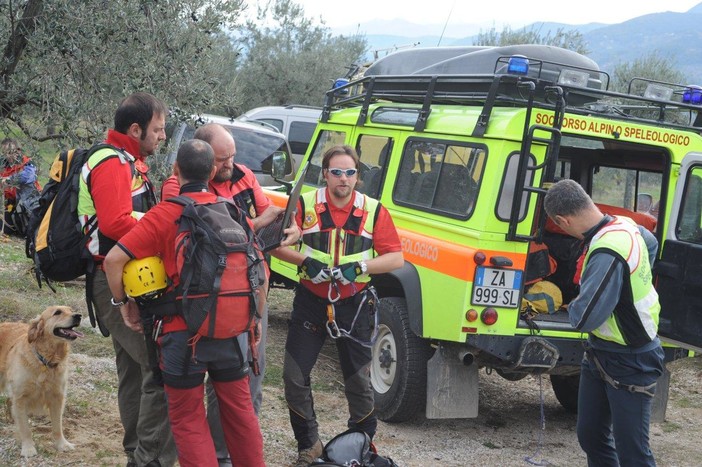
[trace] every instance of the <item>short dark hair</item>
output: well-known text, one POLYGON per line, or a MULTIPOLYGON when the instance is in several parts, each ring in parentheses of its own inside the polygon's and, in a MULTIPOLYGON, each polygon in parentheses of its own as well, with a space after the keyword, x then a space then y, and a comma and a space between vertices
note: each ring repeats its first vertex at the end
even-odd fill
POLYGON ((544 198, 544 208, 548 216, 552 218, 556 216, 571 216, 579 214, 594 205, 592 200, 582 186, 572 179, 563 179, 552 185, 548 190, 544 198))
POLYGON ((214 152, 211 146, 207 142, 196 139, 192 139, 183 143, 178 150, 176 158, 176 162, 181 177, 188 182, 208 182, 214 165, 214 152))
POLYGON ((355 167, 358 171, 360 160, 355 150, 351 146, 345 145, 335 145, 328 149, 324 154, 322 160, 322 169, 329 169, 329 162, 331 158, 337 155, 347 155, 351 157, 354 161, 355 167))
POLYGON ((114 120, 114 129, 120 133, 126 134, 129 128, 133 123, 137 123, 142 130, 143 136, 145 138, 147 128, 154 115, 161 115, 166 116, 168 112, 168 108, 165 103, 149 93, 143 92, 136 92, 122 100, 115 113, 114 120))

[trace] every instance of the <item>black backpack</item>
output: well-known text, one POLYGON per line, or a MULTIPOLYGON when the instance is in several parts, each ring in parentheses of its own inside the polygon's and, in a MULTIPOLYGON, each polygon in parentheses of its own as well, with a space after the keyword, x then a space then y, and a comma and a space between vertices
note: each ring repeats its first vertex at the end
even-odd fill
MULTIPOLYGON (((29 215, 26 238, 25 254, 33 260, 37 282, 40 288, 43 280, 55 293, 51 281, 60 282, 69 281, 91 272, 94 267, 92 257, 85 246, 91 234, 97 227, 97 223, 93 222, 94 218, 90 219, 92 225, 88 232, 83 232, 77 212, 80 179, 82 167, 91 155, 99 149, 110 148, 119 151, 109 144, 95 144, 90 149, 78 148, 61 151, 53 161, 50 171, 50 180, 43 188, 38 202, 29 215)), ((94 327, 94 321, 89 291, 90 287, 86 287, 86 300, 91 319, 94 327)))
POLYGON ((378 455, 376 450, 368 435, 364 431, 352 428, 335 436, 324 446, 321 458, 309 465, 318 467, 327 466, 381 467, 399 467, 391 458, 378 455))

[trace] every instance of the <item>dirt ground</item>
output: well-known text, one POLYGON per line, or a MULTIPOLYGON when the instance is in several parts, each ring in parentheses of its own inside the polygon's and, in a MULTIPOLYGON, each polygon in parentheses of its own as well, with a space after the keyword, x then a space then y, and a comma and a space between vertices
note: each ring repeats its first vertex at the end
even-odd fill
MULTIPOLYGON (((380 424, 375 442, 381 455, 391 456, 400 466, 507 466, 530 465, 585 466, 585 458, 577 443, 575 432, 576 415, 567 413, 557 402, 547 378, 529 377, 517 382, 505 381, 495 373, 489 375, 483 372, 481 376, 480 414, 476 419, 453 420, 417 420, 400 424, 380 424), (543 416, 540 402, 543 397, 543 416)), ((19 457, 19 447, 13 436, 13 426, 5 403, 0 406, 0 466, 116 466, 126 464, 121 451, 121 430, 116 403, 116 377, 112 358, 95 357, 74 351, 65 418, 66 438, 77 446, 73 452, 57 453, 51 444, 48 418, 33 418, 33 434, 40 455, 24 461, 19 457)), ((700 466, 702 460, 702 358, 692 358, 671 363, 672 379, 666 421, 651 426, 651 441, 659 466, 700 466)), ((268 366, 261 419, 267 465, 283 466, 294 460, 296 452, 284 400, 281 380, 282 350, 285 340, 286 304, 272 309, 268 340, 268 366)), ((312 376, 323 442, 344 430, 347 413, 333 346, 327 345, 312 376)), ((283 291, 279 303, 289 303, 283 291)), ((95 332, 87 326, 85 333, 95 332)))

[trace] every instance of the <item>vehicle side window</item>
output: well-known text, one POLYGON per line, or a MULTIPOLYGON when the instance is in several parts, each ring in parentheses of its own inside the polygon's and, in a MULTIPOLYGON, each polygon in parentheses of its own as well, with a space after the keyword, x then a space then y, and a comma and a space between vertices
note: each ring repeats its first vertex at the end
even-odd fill
POLYGON ((288 136, 288 140, 292 152, 296 154, 305 154, 316 127, 316 123, 296 121, 292 121, 290 127, 288 136))
POLYGON ((681 215, 676 229, 676 233, 679 240, 698 244, 702 244, 702 167, 694 167, 691 172, 686 185, 684 194, 682 198, 681 215))
POLYGON ((261 118, 257 119, 254 119, 268 124, 278 129, 278 131, 282 133, 284 124, 283 120, 279 119, 267 118, 261 118))
MULTIPOLYGON (((276 151, 281 151, 287 153, 287 147, 283 135, 271 135, 242 129, 235 127, 228 127, 229 131, 235 139, 237 152, 235 162, 246 166, 254 172, 261 172, 264 161, 269 160, 276 151)), ((288 159, 292 158, 288 153, 288 159)))
POLYGON ((306 174, 305 181, 308 184, 314 185, 318 187, 324 185, 324 181, 321 168, 323 154, 331 147, 336 145, 345 144, 346 136, 346 132, 325 130, 320 133, 316 142, 309 161, 310 165, 306 174))
POLYGON ((411 205, 427 211, 439 213, 459 218, 468 218, 472 212, 479 191, 478 187, 485 165, 486 152, 483 148, 423 140, 409 140, 404 149, 395 187, 393 193, 393 200, 400 205, 411 205))
POLYGON ((632 218, 634 221, 652 231, 656 230, 657 220, 657 211, 653 210, 655 202, 661 200, 662 174, 658 172, 641 171, 634 169, 615 167, 595 166, 592 176, 592 192, 591 196, 602 212, 615 215, 622 215, 632 218), (623 209, 618 210, 611 207, 623 209))
POLYGON ((360 182, 357 189, 361 192, 373 198, 378 198, 380 193, 381 185, 381 181, 384 176, 389 154, 392 148, 392 139, 390 138, 372 135, 361 135, 358 140, 356 149, 360 159, 360 182))
MULTIPOLYGON (((497 207, 497 217, 504 221, 509 221, 510 219, 518 171, 519 159, 520 154, 517 151, 508 157, 504 172, 502 184, 499 195, 497 207)), ((523 193, 519 214, 519 221, 523 220, 526 215, 526 208, 529 197, 527 193, 523 193)), ((526 186, 530 186, 533 182, 534 176, 533 170, 527 170, 524 182, 526 186)), ((530 153, 528 165, 533 166, 536 164, 535 158, 530 153)))

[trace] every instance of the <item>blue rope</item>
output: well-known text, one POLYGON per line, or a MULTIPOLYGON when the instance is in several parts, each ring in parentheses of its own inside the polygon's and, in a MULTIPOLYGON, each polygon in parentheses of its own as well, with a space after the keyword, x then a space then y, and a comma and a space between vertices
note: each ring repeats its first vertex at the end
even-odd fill
POLYGON ((527 463, 538 466, 546 466, 551 465, 548 461, 542 458, 541 460, 536 460, 535 458, 540 456, 543 446, 543 442, 545 430, 545 422, 544 399, 542 376, 540 373, 539 376, 540 402, 540 429, 537 438, 537 448, 532 456, 527 456, 524 458, 527 463))

